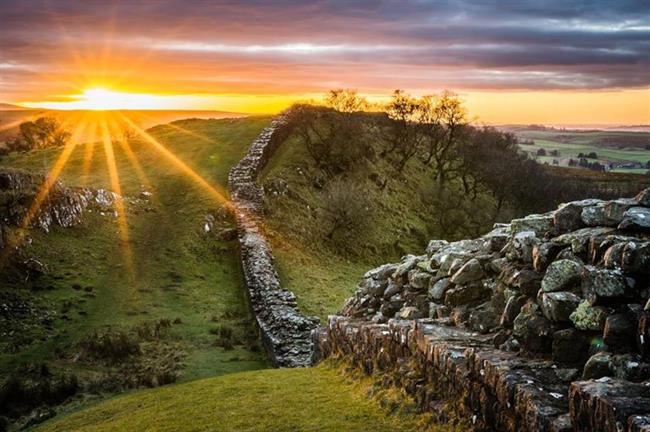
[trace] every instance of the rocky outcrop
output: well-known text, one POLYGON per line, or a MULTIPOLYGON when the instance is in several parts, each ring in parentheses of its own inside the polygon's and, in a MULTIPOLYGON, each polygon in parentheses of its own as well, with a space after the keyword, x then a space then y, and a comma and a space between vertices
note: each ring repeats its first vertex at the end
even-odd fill
POLYGON ((311 332, 319 323, 318 318, 305 316, 299 312, 294 294, 281 286, 278 275, 273 264, 273 255, 262 229, 263 198, 264 194, 262 187, 255 181, 273 152, 287 135, 285 115, 277 116, 252 144, 246 156, 230 170, 228 183, 232 202, 232 210, 235 215, 239 231, 239 241, 241 252, 241 262, 251 308, 260 331, 263 342, 269 357, 274 365, 282 367, 309 366, 311 359, 311 332))
MULTIPOLYGON (((117 195, 112 192, 102 189, 76 188, 65 187, 60 181, 55 181, 50 188, 42 203, 34 214, 29 216, 29 226, 48 232, 53 225, 65 227, 70 227, 79 223, 84 211, 92 205, 100 211, 114 213, 112 207, 117 195)), ((23 225, 29 211, 45 182, 44 176, 13 169, 0 169, 0 235, 12 227, 19 227, 23 225)), ((0 250, 4 244, 0 239, 0 250)))
POLYGON ((646 430, 650 421, 650 284, 650 230, 645 220, 650 192, 648 188, 633 199, 586 200, 569 203, 552 212, 514 220, 509 224, 500 224, 481 238, 450 243, 438 240, 430 242, 424 255, 404 257, 400 263, 383 265, 366 273, 353 297, 347 301, 340 317, 331 317, 327 328, 315 332, 316 357, 333 355, 346 357, 369 373, 378 369, 391 377, 389 381, 413 394, 425 410, 436 411, 442 401, 457 400, 478 429, 517 431, 596 431, 646 430))

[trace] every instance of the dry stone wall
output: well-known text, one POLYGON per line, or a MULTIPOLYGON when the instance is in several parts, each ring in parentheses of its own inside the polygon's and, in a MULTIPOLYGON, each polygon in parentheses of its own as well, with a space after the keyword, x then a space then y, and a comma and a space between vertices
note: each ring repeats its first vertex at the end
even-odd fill
POLYGON ((263 189, 257 182, 257 178, 274 151, 287 135, 286 118, 284 113, 274 119, 252 144, 246 156, 230 170, 228 183, 234 212, 238 226, 241 261, 251 308, 260 331, 263 343, 270 359, 274 365, 282 367, 310 366, 311 352, 311 331, 319 325, 319 318, 305 316, 299 312, 294 294, 281 286, 278 275, 273 264, 274 260, 271 249, 263 233, 263 189))
POLYGON ((509 224, 500 224, 482 238, 452 242, 433 240, 423 256, 408 255, 398 263, 383 265, 365 274, 354 296, 346 304, 340 316, 331 316, 327 327, 314 332, 315 359, 330 356, 344 357, 368 373, 380 373, 387 385, 400 386, 417 398, 423 410, 439 413, 441 405, 453 400, 477 430, 530 431, 650 431, 650 196, 650 188, 634 197, 608 201, 586 200, 568 203, 549 213, 514 220, 509 224))

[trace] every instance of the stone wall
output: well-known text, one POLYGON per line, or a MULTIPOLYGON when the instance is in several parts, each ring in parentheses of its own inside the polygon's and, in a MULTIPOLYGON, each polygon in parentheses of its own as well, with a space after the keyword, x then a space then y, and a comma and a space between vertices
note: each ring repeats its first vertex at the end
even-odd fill
POLYGON ((530 216, 497 226, 481 238, 450 243, 437 240, 431 241, 424 255, 405 257, 398 263, 384 265, 366 273, 353 297, 347 301, 340 317, 331 317, 327 327, 314 332, 316 358, 331 356, 345 357, 368 373, 380 373, 387 385, 399 386, 416 397, 422 409, 438 413, 444 402, 455 401, 464 418, 471 420, 477 430, 536 431, 597 431, 650 430, 650 264, 650 188, 633 198, 608 201, 588 200, 569 203, 550 213, 530 216))
POLYGON ((232 208, 238 225, 241 254, 241 263, 245 279, 251 309, 260 330, 262 340, 271 362, 278 367, 297 367, 310 365, 311 345, 310 333, 319 323, 318 318, 305 316, 299 312, 294 294, 281 286, 278 275, 273 264, 274 258, 263 231, 263 188, 257 184, 257 178, 275 149, 286 137, 288 133, 284 114, 274 119, 252 144, 246 156, 230 170, 228 183, 232 202, 232 208))

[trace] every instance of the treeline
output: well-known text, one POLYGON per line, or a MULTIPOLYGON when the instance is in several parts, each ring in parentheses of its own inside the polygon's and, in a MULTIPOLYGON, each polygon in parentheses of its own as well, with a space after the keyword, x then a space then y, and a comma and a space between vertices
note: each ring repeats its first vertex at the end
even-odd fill
POLYGON ((22 122, 19 126, 19 134, 13 139, 6 143, 6 147, 3 153, 27 151, 64 145, 70 139, 71 133, 62 124, 59 120, 54 117, 49 117, 41 117, 33 121, 22 122))
POLYGON ((531 213, 548 211, 562 202, 585 197, 607 197, 608 193, 598 185, 587 182, 568 182, 555 176, 520 150, 516 136, 493 128, 472 125, 461 99, 449 91, 417 98, 397 89, 389 101, 376 112, 365 111, 369 106, 368 102, 351 90, 332 90, 325 99, 325 106, 297 105, 289 112, 289 124, 316 166, 330 179, 335 179, 324 198, 324 213, 335 222, 332 226, 350 226, 359 229, 354 219, 365 217, 362 213, 367 200, 357 188, 340 181, 349 171, 380 159, 387 161, 394 171, 392 177, 399 180, 408 164, 415 159, 424 169, 421 175, 431 176, 433 187, 421 193, 422 199, 430 202, 438 233, 452 237, 479 233, 489 227, 493 222, 531 213))

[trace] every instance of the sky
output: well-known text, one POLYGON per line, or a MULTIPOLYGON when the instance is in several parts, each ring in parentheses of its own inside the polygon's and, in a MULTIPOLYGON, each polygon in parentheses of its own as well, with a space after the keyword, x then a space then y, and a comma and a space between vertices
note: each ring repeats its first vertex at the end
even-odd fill
POLYGON ((448 89, 460 94, 474 120, 486 123, 611 124, 650 124, 650 1, 563 0, 405 1, 292 1, 288 0, 230 1, 170 0, 144 1, 0 0, 0 101, 33 107, 82 108, 108 100, 108 107, 207 109, 246 112, 275 112, 298 100, 320 99, 329 88, 352 88, 369 97, 371 101, 382 101, 397 87, 418 96, 448 89))

